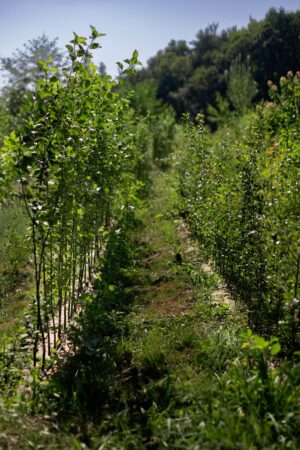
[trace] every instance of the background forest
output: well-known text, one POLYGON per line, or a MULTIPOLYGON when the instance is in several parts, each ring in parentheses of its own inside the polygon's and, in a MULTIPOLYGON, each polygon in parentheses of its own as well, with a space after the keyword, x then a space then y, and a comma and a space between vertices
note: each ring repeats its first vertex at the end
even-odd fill
POLYGON ((218 24, 211 24, 205 29, 198 32, 194 41, 190 43, 174 40, 166 47, 149 60, 147 67, 142 69, 132 83, 140 85, 139 89, 151 82, 156 86, 157 97, 173 107, 176 112, 178 118, 186 111, 194 116, 200 112, 207 113, 212 112, 211 120, 214 121, 213 112, 222 114, 233 109, 240 113, 242 109, 249 106, 249 102, 257 102, 268 97, 268 79, 278 83, 279 78, 290 70, 295 71, 299 70, 300 49, 299 39, 300 11, 289 13, 284 10, 271 9, 261 21, 251 19, 247 27, 240 29, 236 27, 225 30, 219 30, 218 24), (250 81, 250 77, 255 80, 256 90, 250 81))

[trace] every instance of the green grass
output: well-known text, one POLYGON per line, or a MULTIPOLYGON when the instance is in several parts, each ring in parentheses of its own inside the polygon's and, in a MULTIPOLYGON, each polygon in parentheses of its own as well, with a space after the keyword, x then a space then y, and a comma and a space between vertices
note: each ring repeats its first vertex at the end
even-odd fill
POLYGON ((28 278, 25 278, 23 284, 17 286, 17 292, 11 292, 7 293, 0 309, 0 348, 7 339, 13 337, 16 333, 22 321, 23 316, 26 309, 30 301, 30 296, 28 284, 28 278))
POLYGON ((0 264, 0 347, 8 337, 13 336, 18 328, 25 309, 29 302, 31 275, 29 265, 29 257, 30 251, 28 241, 26 240, 27 226, 28 226, 27 219, 23 206, 18 200, 14 200, 11 204, 0 206, 0 251, 1 255, 0 264))

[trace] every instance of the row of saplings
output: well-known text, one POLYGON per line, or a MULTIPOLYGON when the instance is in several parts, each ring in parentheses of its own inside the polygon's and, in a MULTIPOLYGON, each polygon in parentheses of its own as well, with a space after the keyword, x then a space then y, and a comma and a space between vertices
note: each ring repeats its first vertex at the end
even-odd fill
MULTIPOLYGON (((135 175, 141 172, 143 140, 147 140, 147 127, 141 126, 130 108, 128 100, 117 93, 117 83, 108 76, 100 76, 92 62, 92 50, 100 47, 96 39, 103 35, 91 26, 91 35, 89 39, 74 34, 74 38, 67 47, 71 63, 60 71, 41 60, 44 77, 37 81, 34 94, 30 95, 23 112, 25 119, 21 127, 6 138, 1 156, 2 182, 0 187, 2 197, 17 194, 22 196, 28 216, 30 227, 30 239, 33 255, 35 294, 30 312, 26 315, 33 349, 33 362, 44 370, 47 355, 60 345, 64 330, 80 305, 83 294, 91 278, 94 266, 105 243, 106 228, 112 215, 125 210, 131 205, 141 184, 135 175)), ((134 72, 134 66, 139 63, 136 50, 124 69, 122 64, 123 76, 134 72)))
POLYGON ((269 81, 271 101, 257 107, 255 112, 250 112, 242 118, 236 118, 234 125, 222 128, 213 136, 209 135, 200 115, 196 128, 187 121, 185 127, 186 146, 178 155, 179 176, 185 183, 179 183, 183 201, 183 211, 187 214, 193 230, 203 244, 208 256, 212 256, 234 295, 246 305, 249 317, 249 325, 268 338, 278 336, 286 353, 291 354, 299 348, 300 338, 299 330, 300 320, 300 115, 300 74, 289 74, 281 78, 278 86, 269 81))

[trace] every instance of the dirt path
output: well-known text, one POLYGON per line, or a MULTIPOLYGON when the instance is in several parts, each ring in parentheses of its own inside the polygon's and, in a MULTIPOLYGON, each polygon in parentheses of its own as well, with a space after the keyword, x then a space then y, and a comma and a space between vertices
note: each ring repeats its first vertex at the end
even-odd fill
POLYGON ((139 239, 142 244, 148 246, 150 254, 146 257, 142 263, 143 268, 150 274, 150 284, 146 287, 141 287, 142 295, 142 313, 154 317, 169 317, 190 314, 193 308, 198 290, 197 283, 191 280, 190 272, 198 270, 209 277, 214 278, 214 287, 210 291, 211 300, 215 305, 224 304, 234 313, 236 305, 224 283, 214 272, 210 263, 202 259, 198 243, 190 234, 187 223, 182 219, 176 218, 174 209, 176 204, 176 193, 174 187, 170 184, 172 179, 168 174, 163 173, 155 175, 154 189, 148 214, 144 219, 145 226, 139 239))

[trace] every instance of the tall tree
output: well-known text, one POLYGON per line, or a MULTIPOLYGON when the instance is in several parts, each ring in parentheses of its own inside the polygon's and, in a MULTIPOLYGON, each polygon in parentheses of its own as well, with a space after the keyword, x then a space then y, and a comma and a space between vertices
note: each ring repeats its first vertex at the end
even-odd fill
POLYGON ((42 35, 25 43, 22 49, 17 49, 11 57, 0 57, 0 67, 7 78, 7 83, 3 90, 3 94, 6 100, 8 109, 12 115, 16 116, 19 112, 23 100, 26 93, 31 91, 36 80, 44 77, 44 73, 38 61, 44 61, 51 67, 62 67, 66 63, 64 53, 57 47, 57 38, 51 41, 44 33, 42 35))
POLYGON ((227 96, 236 112, 240 114, 245 113, 245 111, 251 107, 252 102, 254 98, 257 93, 256 83, 253 78, 249 67, 242 63, 235 61, 231 66, 229 72, 227 91, 227 96))

